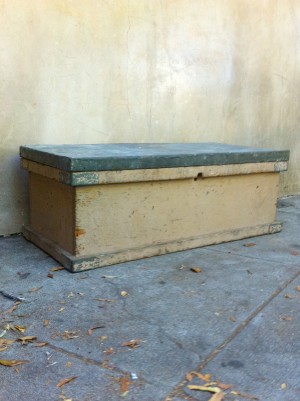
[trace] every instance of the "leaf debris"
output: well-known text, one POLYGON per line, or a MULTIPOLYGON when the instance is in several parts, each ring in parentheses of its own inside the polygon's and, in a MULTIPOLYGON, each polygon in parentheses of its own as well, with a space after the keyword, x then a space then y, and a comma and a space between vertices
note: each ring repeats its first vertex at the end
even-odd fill
POLYGON ((207 386, 191 385, 186 386, 191 390, 204 391, 206 392, 219 393, 221 392, 221 389, 218 387, 207 386))
POLYGON ((131 382, 128 377, 124 376, 120 378, 119 381, 121 395, 123 395, 123 397, 126 393, 127 394, 129 387, 129 385, 131 382))
POLYGON ((2 313, 4 314, 11 314, 15 309, 16 311, 16 309, 19 304, 18 302, 16 305, 15 303, 12 307, 7 310, 2 313))
POLYGON ((0 352, 3 351, 5 351, 9 346, 15 342, 15 340, 7 339, 0 338, 0 352))
POLYGON ((55 386, 59 388, 63 386, 68 383, 69 383, 77 378, 77 376, 71 376, 71 377, 60 380, 58 384, 55 386))
POLYGON ((195 273, 199 273, 203 271, 202 270, 200 267, 192 267, 190 270, 195 273))
POLYGON ((98 298, 94 299, 101 302, 107 302, 110 303, 115 301, 112 299, 98 298))
POLYGON ((32 342, 36 340, 38 338, 35 336, 24 336, 26 337, 21 337, 16 340, 19 342, 21 342, 21 345, 27 345, 27 344, 32 342))
POLYGON ((259 398, 253 395, 245 393, 243 393, 239 391, 231 391, 231 394, 240 396, 241 397, 246 398, 252 400, 259 400, 259 398))
POLYGON ((285 321, 291 321, 294 319, 290 316, 282 316, 281 315, 280 320, 285 321))
POLYGON ((186 376, 186 378, 188 381, 192 381, 193 377, 194 376, 195 376, 201 380, 206 381, 204 382, 209 382, 211 379, 211 375, 207 373, 208 374, 203 374, 199 372, 194 371, 190 371, 186 376))
POLYGON ((256 245, 256 243, 250 242, 248 243, 244 243, 243 246, 246 247, 252 247, 256 245))
POLYGON ((107 355, 111 355, 111 354, 115 353, 114 349, 115 348, 111 347, 107 349, 102 352, 107 355))
POLYGON ((207 401, 222 401, 224 399, 225 393, 223 392, 218 392, 220 393, 216 393, 207 401))
POLYGON ((49 270, 52 272, 63 270, 66 269, 62 266, 58 266, 60 267, 54 267, 49 270))
POLYGON ((140 347, 140 345, 141 339, 135 339, 133 340, 132 340, 128 342, 124 342, 120 345, 123 347, 127 346, 128 347, 132 348, 132 349, 140 347))
POLYGON ((18 326, 20 325, 16 325, 11 327, 12 330, 16 330, 22 333, 24 333, 26 331, 26 327, 18 326))
POLYGON ((33 346, 36 347, 43 347, 48 345, 48 342, 36 342, 38 343, 34 343, 33 346))
POLYGON ((30 361, 24 360, 0 360, 0 365, 6 366, 8 367, 12 367, 29 362, 30 361))
POLYGON ((88 330, 88 334, 91 335, 92 335, 94 330, 102 328, 105 328, 105 325, 100 325, 93 327, 88 330))
POLYGON ((28 292, 33 293, 31 292, 36 292, 43 288, 42 285, 41 287, 33 288, 29 289, 28 292))

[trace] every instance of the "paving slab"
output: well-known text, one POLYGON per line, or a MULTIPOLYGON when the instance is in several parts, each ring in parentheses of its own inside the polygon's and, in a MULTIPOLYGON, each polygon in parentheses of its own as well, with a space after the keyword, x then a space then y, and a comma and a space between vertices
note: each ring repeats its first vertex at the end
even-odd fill
MULTIPOLYGON (((296 377, 300 377, 300 367, 296 359, 300 344, 297 317, 300 293, 295 290, 300 267, 300 260, 298 255, 300 232, 299 197, 283 199, 278 214, 285 224, 282 233, 125 263, 82 273, 72 274, 65 270, 50 271, 60 265, 20 235, 0 239, 0 257, 1 291, 26 299, 17 305, 12 301, 0 295, 0 334, 9 326, 18 325, 27 329, 22 335, 38 337, 34 342, 46 342, 45 347, 35 348, 34 343, 24 346, 16 343, 0 353, 0 359, 25 359, 30 362, 19 366, 17 385, 14 368, 0 366, 1 400, 19 400, 22 393, 26 400, 57 400, 65 398, 73 401, 122 400, 154 401, 167 400, 208 400, 211 394, 186 390, 185 375, 191 371, 204 369, 223 382, 233 382, 237 389, 257 396, 262 400, 299 401, 296 377), (59 379, 70 375, 79 377, 63 387, 64 396, 56 385, 59 379), (47 368, 47 351, 58 363, 47 368), (122 395, 121 386, 128 386, 128 393, 122 395), (283 390, 275 386, 275 382, 288 386, 283 390), (200 273, 193 272, 191 268, 200 268, 200 273), (258 377, 264 378, 256 388, 258 377), (251 241, 255 246, 243 246, 251 241), (71 363, 72 369, 67 368, 67 362, 71 363), (279 354, 280 362, 275 363, 279 354)), ((8 328, 2 338, 17 338, 21 334, 8 328)), ((243 399, 236 395, 227 394, 224 400, 243 399)))
MULTIPOLYGON (((230 391, 238 391, 249 395, 248 399, 256 397, 261 400, 295 401, 300 399, 300 370, 299 366, 300 354, 300 325, 299 321, 300 299, 300 291, 297 291, 297 286, 300 286, 299 276, 277 297, 273 299, 260 313, 256 315, 245 330, 241 332, 210 362, 202 370, 211 373, 214 380, 218 380, 224 383, 232 383, 232 388, 227 393, 226 399, 231 400, 239 398, 230 391)), ((198 400, 206 399, 202 393, 190 390, 185 387, 184 392, 198 400)), ((194 380, 192 384, 200 384, 199 380, 194 380)))

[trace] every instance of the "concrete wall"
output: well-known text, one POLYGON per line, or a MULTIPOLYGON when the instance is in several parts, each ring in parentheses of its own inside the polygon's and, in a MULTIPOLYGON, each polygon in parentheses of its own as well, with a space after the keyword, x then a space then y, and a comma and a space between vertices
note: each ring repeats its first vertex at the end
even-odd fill
POLYGON ((18 168, 18 147, 22 144, 57 143, 215 141, 246 145, 291 149, 290 169, 281 181, 281 193, 288 194, 300 193, 300 106, 300 0, 116 0, 0 0, 0 234, 18 232, 22 223, 26 220, 26 174, 18 168))

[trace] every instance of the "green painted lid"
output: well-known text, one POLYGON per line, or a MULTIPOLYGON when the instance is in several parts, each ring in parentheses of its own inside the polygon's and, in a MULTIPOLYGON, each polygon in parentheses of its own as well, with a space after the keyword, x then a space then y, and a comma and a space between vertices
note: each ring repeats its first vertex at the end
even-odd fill
POLYGON ((236 146, 232 145, 215 143, 172 143, 152 144, 148 143, 140 144, 125 144, 94 144, 72 145, 32 145, 20 147, 20 157, 66 171, 90 171, 125 170, 157 168, 180 167, 208 165, 240 164, 247 163, 270 162, 287 161, 289 158, 289 151, 236 146))

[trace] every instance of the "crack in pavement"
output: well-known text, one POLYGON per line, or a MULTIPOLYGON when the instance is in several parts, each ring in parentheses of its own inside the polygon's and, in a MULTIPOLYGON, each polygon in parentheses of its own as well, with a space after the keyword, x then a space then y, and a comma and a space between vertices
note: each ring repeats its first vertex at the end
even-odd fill
MULTIPOLYGON (((249 324, 265 307, 269 305, 271 301, 287 288, 287 286, 297 279, 300 274, 300 270, 295 273, 286 281, 273 292, 270 297, 265 300, 261 305, 257 307, 253 313, 252 313, 240 324, 236 328, 229 337, 228 337, 208 355, 196 370, 200 372, 207 366, 209 362, 215 358, 230 342, 246 328, 249 324)), ((181 396, 186 395, 182 392, 184 385, 185 387, 187 383, 187 379, 183 379, 172 391, 163 401, 172 401, 173 397, 177 396, 181 396)))

